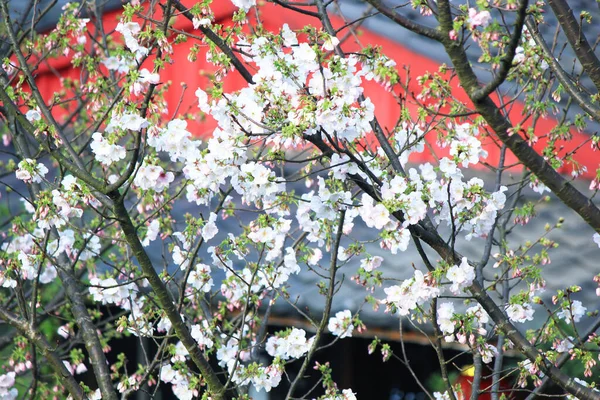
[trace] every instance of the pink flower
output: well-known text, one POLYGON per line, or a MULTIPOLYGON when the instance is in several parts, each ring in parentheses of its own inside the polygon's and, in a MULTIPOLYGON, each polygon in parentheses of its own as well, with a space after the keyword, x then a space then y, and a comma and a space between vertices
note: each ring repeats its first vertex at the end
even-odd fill
POLYGON ((469 15, 468 22, 473 30, 475 28, 478 26, 484 27, 488 26, 491 21, 491 15, 489 11, 485 11, 477 12, 477 10, 473 8, 469 8, 469 15))

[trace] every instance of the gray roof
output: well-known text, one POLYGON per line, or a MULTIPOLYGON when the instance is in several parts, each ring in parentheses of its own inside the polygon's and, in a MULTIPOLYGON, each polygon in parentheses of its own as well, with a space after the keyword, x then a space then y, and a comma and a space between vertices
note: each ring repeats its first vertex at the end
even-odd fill
MULTIPOLYGON (((36 1, 30 0, 9 0, 9 7, 13 21, 26 26, 31 25, 31 18, 35 15, 39 15, 51 5, 52 0, 40 0, 36 1), (33 4, 36 5, 34 10, 33 4)), ((56 4, 53 5, 35 27, 37 31, 42 32, 49 30, 55 26, 62 12, 62 7, 68 3, 82 3, 82 0, 56 0, 56 4)), ((123 0, 86 0, 88 6, 94 5, 101 13, 116 9, 122 6, 123 0)), ((85 10, 81 16, 87 16, 85 10)))
MULTIPOLYGON (((412 32, 398 25, 383 15, 378 13, 363 0, 341 0, 340 8, 345 18, 350 21, 364 17, 368 12, 375 14, 364 20, 361 26, 397 42, 403 46, 417 53, 422 54, 440 63, 452 64, 442 45, 433 40, 412 32)), ((576 77, 580 73, 582 68, 560 28, 555 15, 548 4, 543 3, 544 21, 540 26, 540 32, 551 48, 556 36, 555 55, 565 71, 576 77)), ((582 24, 582 32, 592 46, 600 37, 600 9, 595 1, 575 0, 568 3, 577 19, 583 10, 590 14, 593 22, 582 24)), ((434 16, 424 16, 417 10, 412 8, 409 1, 399 0, 383 1, 390 8, 396 7, 395 11, 411 20, 427 27, 434 28, 438 26, 434 16)), ((474 70, 482 82, 490 81, 489 65, 478 62, 481 52, 478 46, 471 40, 471 44, 467 43, 466 50, 474 70)), ((577 81, 593 94, 598 92, 587 75, 584 75, 577 81)), ((516 86, 510 82, 506 82, 500 87, 508 94, 515 94, 516 86)), ((600 132, 600 121, 589 121, 587 132, 600 132)), ((583 111, 574 103, 569 110, 568 117, 573 118, 575 114, 583 111)), ((514 11, 501 15, 510 25, 514 20, 514 11)), ((467 2, 463 0, 452 0, 451 4, 456 7, 467 2)), ((399 65, 410 64, 410 60, 396 60, 399 65)), ((564 95, 561 102, 562 106, 566 105, 568 96, 564 95)), ((500 12, 491 10, 494 17, 500 17, 500 12)), ((335 13, 335 8, 330 6, 329 10, 335 13)), ((596 53, 600 56, 600 51, 596 48, 596 53)), ((387 54, 393 59, 394 54, 387 54)))

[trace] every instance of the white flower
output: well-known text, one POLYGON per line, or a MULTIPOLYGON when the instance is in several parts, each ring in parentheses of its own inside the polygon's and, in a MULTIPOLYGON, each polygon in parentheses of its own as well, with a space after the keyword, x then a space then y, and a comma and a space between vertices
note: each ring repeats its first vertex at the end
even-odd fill
POLYGON ((194 29, 198 29, 201 26, 209 26, 211 23, 211 19, 207 17, 202 18, 200 19, 194 16, 192 21, 194 29))
POLYGON ((189 285, 194 288, 203 292, 208 293, 211 289, 214 284, 211 275, 211 267, 205 264, 199 263, 195 265, 195 269, 191 271, 188 280, 189 285))
POLYGON ((103 136, 101 132, 95 132, 92 136, 92 141, 90 146, 98 161, 103 164, 107 166, 111 165, 114 162, 124 159, 126 155, 125 147, 115 144, 110 144, 103 136))
POLYGON ((562 319, 570 323, 572 316, 573 322, 578 322, 582 319, 580 318, 585 315, 587 308, 582 305, 581 301, 575 300, 570 304, 569 310, 562 310, 556 314, 558 318, 562 319))
POLYGON ((15 379, 16 373, 12 371, 0 376, 0 398, 5 399, 5 398, 10 399, 15 398, 10 396, 9 395, 10 391, 8 390, 11 388, 15 385, 15 379))
POLYGON ((439 303, 437 314, 438 324, 442 332, 447 335, 453 335, 455 328, 455 323, 452 319, 454 314, 454 304, 449 302, 445 302, 440 304, 439 303))
POLYGON ((382 265, 383 258, 379 256, 374 256, 361 260, 361 266, 365 271, 370 272, 382 265))
POLYGON ((527 321, 533 321, 533 316, 535 311, 529 303, 525 303, 523 304, 512 304, 507 307, 506 311, 508 316, 511 321, 516 322, 523 323, 527 321))
POLYGON ((208 96, 206 92, 200 88, 198 88, 195 93, 195 94, 198 99, 198 105, 201 111, 205 112, 206 113, 210 112, 210 106, 208 102, 208 96))
POLYGON ((447 393, 449 392, 440 393, 442 392, 434 392, 433 395, 435 400, 450 400, 450 395, 447 393))
POLYGON ((110 56, 101 62, 106 66, 107 69, 116 71, 119 73, 128 73, 131 68, 136 65, 134 59, 127 59, 129 58, 110 56))
POLYGON ((382 204, 374 205, 372 198, 368 194, 364 193, 361 198, 362 202, 362 205, 359 210, 361 216, 367 226, 373 228, 380 230, 391 221, 389 212, 386 207, 382 204))
POLYGON ((36 161, 32 159, 23 159, 18 165, 19 168, 17 169, 16 174, 17 179, 22 180, 27 183, 30 182, 37 183, 41 183, 43 179, 48 172, 47 168, 44 164, 40 163, 36 163, 36 161))
POLYGON ((146 119, 134 113, 127 113, 119 116, 118 122, 122 127, 122 128, 134 131, 138 131, 144 128, 148 127, 149 123, 146 119))
POLYGON ((289 47, 291 47, 298 44, 298 41, 296 35, 289 27, 287 23, 282 25, 281 35, 284 40, 284 46, 289 47))
POLYGON ((130 22, 124 23, 120 22, 116 27, 116 31, 121 33, 124 37, 126 46, 130 49, 129 50, 135 54, 136 59, 141 60, 141 58, 147 55, 149 51, 149 49, 145 47, 141 46, 136 38, 141 29, 140 25, 136 22, 130 22))
POLYGON ((237 7, 245 10, 246 12, 250 10, 249 9, 255 5, 256 5, 256 0, 232 0, 232 3, 237 7))
POLYGON ((139 71, 139 76, 138 81, 142 83, 158 84, 160 80, 160 75, 157 73, 151 73, 148 69, 144 68, 139 71))
POLYGON ((305 336, 306 332, 302 329, 292 328, 288 335, 284 337, 271 336, 267 341, 265 348, 268 354, 274 357, 279 357, 285 360, 292 358, 301 358, 310 348, 314 339, 312 338, 307 340, 305 336))
POLYGON ((468 22, 472 28, 479 26, 485 27, 489 25, 491 21, 492 17, 489 11, 482 11, 478 12, 475 8, 469 8, 469 15, 468 22))
POLYGON ((324 42, 321 48, 327 51, 333 51, 335 48, 340 42, 338 38, 334 36, 328 36, 326 40, 324 42))
POLYGON ((598 245, 599 248, 600 246, 600 233, 594 233, 593 237, 593 241, 598 245))
POLYGON ((498 351, 496 347, 490 344, 486 343, 480 348, 480 353, 482 357, 482 361, 486 364, 489 364, 492 360, 498 353, 498 351))
POLYGON ((170 364, 166 364, 161 367, 160 372, 160 380, 164 382, 170 383, 171 382, 176 378, 177 372, 178 371, 173 370, 172 366, 170 364))
POLYGON ((143 164, 139 169, 135 177, 134 184, 143 190, 149 190, 151 189, 159 193, 168 188, 170 183, 174 181, 174 174, 171 172, 165 172, 161 166, 143 164))
POLYGON ((348 310, 344 310, 336 313, 335 317, 331 317, 328 324, 328 328, 334 336, 339 336, 340 338, 351 337, 354 327, 352 323, 352 313, 348 310))
POLYGON ((159 220, 155 219, 149 224, 146 236, 142 242, 142 245, 145 247, 149 246, 150 242, 154 241, 157 237, 159 232, 160 226, 159 220))
POLYGON ((201 325, 193 325, 191 331, 191 335, 202 349, 206 348, 209 349, 214 345, 213 340, 210 338, 211 334, 210 328, 208 322, 205 320, 203 320, 201 325))
POLYGON ((214 237, 218 232, 218 229, 215 222, 216 222, 217 216, 215 213, 211 212, 208 220, 205 224, 202 229, 202 236, 204 240, 204 241, 208 241, 214 237))
POLYGON ((560 353, 565 353, 567 352, 574 347, 573 341, 573 337, 569 336, 569 337, 563 340, 560 340, 554 343, 553 346, 554 350, 560 353))
POLYGON ((28 110, 26 114, 26 119, 30 122, 32 122, 40 120, 42 116, 41 115, 40 111, 36 109, 31 109, 33 110, 28 110))
POLYGON ((398 313, 402 316, 408 315, 411 310, 415 309, 417 305, 438 296, 440 292, 439 288, 431 286, 425 279, 424 275, 421 271, 416 270, 412 279, 405 280, 400 286, 396 285, 384 289, 386 296, 385 303, 392 304, 398 309, 398 313))
POLYGON ((460 266, 455 265, 450 268, 447 272, 446 276, 451 283, 450 291, 455 294, 460 294, 462 290, 471 285, 475 277, 475 271, 473 267, 469 264, 467 258, 463 256, 460 266))

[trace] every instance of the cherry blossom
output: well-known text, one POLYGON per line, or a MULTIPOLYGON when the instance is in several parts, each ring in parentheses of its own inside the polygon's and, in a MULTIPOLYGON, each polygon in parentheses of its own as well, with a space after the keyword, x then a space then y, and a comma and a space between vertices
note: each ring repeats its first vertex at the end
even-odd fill
POLYGON ((33 122, 41 120, 42 116, 39 110, 35 109, 33 109, 27 111, 26 115, 25 115, 28 121, 33 123, 33 122))
POLYGON ((460 265, 455 265, 449 268, 446 274, 447 279, 452 283, 450 291, 455 294, 459 294, 466 288, 471 285, 475 277, 475 271, 473 267, 469 264, 467 258, 463 257, 460 265))
POLYGON ((440 290, 426 281, 425 276, 420 270, 415 270, 413 279, 407 279, 399 286, 395 285, 384 289, 386 296, 385 302, 396 307, 400 315, 404 316, 409 314, 411 310, 415 309, 417 305, 436 297, 440 294, 440 290))
POLYGON ((352 315, 349 310, 345 310, 336 313, 335 317, 332 317, 329 319, 328 328, 332 334, 341 338, 351 337, 354 326, 352 323, 352 315))
POLYGON ((365 271, 370 272, 382 265, 383 259, 383 258, 379 256, 374 256, 361 260, 361 266, 365 271))
POLYGON ((256 0, 232 0, 232 3, 237 7, 242 9, 247 12, 252 7, 256 4, 256 0))
POLYGON ((469 16, 468 22, 471 28, 473 29, 479 26, 484 27, 488 26, 492 19, 490 12, 486 10, 482 11, 478 11, 474 8, 469 8, 468 12, 469 16))
POLYGON ((440 329, 447 337, 454 334, 455 329, 455 322, 453 321, 454 313, 455 308, 453 303, 449 302, 443 302, 438 305, 437 315, 437 319, 440 329))
POLYGON ((134 182, 141 190, 153 190, 160 193, 169 187, 169 184, 174 181, 174 175, 171 171, 166 172, 161 166, 144 164, 138 169, 134 182))
POLYGON ((35 160, 29 159, 25 159, 18 163, 18 167, 16 174, 17 179, 23 180, 25 182, 41 183, 43 179, 48 172, 48 168, 44 164, 40 163, 36 163, 35 160))
POLYGON ((556 314, 557 317, 568 322, 572 320, 574 322, 580 322, 582 315, 583 317, 588 309, 582 305, 581 301, 577 300, 573 300, 569 305, 569 309, 564 309, 560 311, 556 314))
POLYGON ((0 396, 2 399, 11 400, 18 398, 18 390, 12 387, 15 385, 15 380, 16 372, 7 372, 6 374, 0 375, 0 396))
POLYGON ((506 310, 507 314, 511 321, 522 323, 533 320, 533 316, 535 311, 529 303, 524 303, 522 304, 512 304, 508 306, 506 310))
POLYGON ((92 136, 92 141, 90 146, 95 155, 97 160, 103 164, 107 166, 111 165, 112 163, 116 162, 125 158, 126 152, 124 147, 110 142, 99 132, 95 132, 92 136))

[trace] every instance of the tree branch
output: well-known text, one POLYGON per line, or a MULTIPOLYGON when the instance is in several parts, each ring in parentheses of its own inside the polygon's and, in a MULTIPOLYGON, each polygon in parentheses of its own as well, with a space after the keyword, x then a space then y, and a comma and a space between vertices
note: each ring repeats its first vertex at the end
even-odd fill
POLYGON ((76 380, 53 350, 43 334, 29 325, 26 321, 21 319, 17 316, 0 306, 0 318, 17 329, 25 336, 34 343, 44 356, 57 376, 61 379, 61 382, 74 399, 82 399, 87 398, 76 380))
POLYGON ((543 51, 550 61, 549 66, 555 74, 558 80, 566 91, 584 111, 597 121, 600 121, 600 108, 597 107, 576 88, 569 77, 553 54, 545 40, 539 32, 538 27, 531 18, 527 18, 526 25, 535 42, 543 51))
POLYGON ((225 392, 225 388, 202 353, 197 343, 193 338, 189 330, 183 321, 165 285, 157 273, 151 261, 144 248, 139 240, 135 227, 123 202, 121 194, 115 191, 109 194, 114 203, 113 211, 119 223, 127 241, 141 268, 156 295, 156 299, 161 308, 169 319, 175 332, 189 353, 192 360, 199 369, 208 386, 210 392, 216 400, 226 400, 230 398, 225 392))
POLYGON ((439 41, 443 40, 443 35, 439 30, 433 29, 415 22, 410 19, 403 16, 392 9, 386 6, 380 0, 365 0, 381 13, 401 26, 411 31, 434 40, 439 41))
POLYGON ((482 99, 488 96, 498 88, 506 79, 511 69, 518 45, 519 45, 525 21, 527 8, 528 4, 528 0, 521 0, 517 14, 517 18, 515 22, 513 34, 509 43, 508 48, 503 58, 500 63, 500 67, 498 73, 491 82, 490 82, 484 87, 473 93, 473 99, 478 100, 482 99))
POLYGON ((582 31, 582 28, 575 18, 571 9, 565 0, 548 0, 548 3, 552 9, 562 29, 565 34, 570 45, 574 51, 583 68, 589 75, 597 90, 600 91, 600 61, 596 56, 593 50, 582 31))
MULTIPOLYGON (((253 83, 252 75, 239 58, 234 53, 232 49, 223 39, 210 29, 204 26, 200 26, 199 30, 212 42, 227 56, 234 66, 246 81, 251 84, 253 83)), ((187 18, 189 21, 193 21, 194 16, 189 11, 179 0, 172 0, 172 3, 177 10, 181 12, 183 16, 187 18)))

